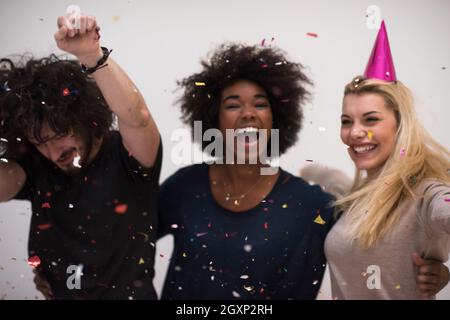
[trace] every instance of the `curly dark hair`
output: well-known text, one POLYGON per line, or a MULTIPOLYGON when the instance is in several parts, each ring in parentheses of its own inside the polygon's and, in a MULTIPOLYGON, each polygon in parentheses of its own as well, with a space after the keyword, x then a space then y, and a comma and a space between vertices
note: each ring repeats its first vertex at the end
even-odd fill
MULTIPOLYGON (((179 88, 184 88, 184 93, 178 101, 181 105, 182 117, 183 122, 190 125, 193 131, 194 121, 202 121, 202 134, 209 128, 218 128, 218 114, 222 90, 240 80, 247 80, 255 83, 262 87, 268 95, 273 115, 273 128, 279 129, 280 139, 280 155, 297 142, 297 134, 301 128, 303 116, 302 106, 307 100, 310 94, 305 87, 313 84, 303 71, 304 67, 299 63, 288 62, 283 51, 277 48, 271 47, 249 46, 233 43, 227 43, 219 46, 210 59, 201 61, 203 70, 177 82, 179 88)), ((195 141, 202 144, 203 150, 209 142, 195 141)))
POLYGON ((29 143, 27 137, 31 137, 39 142, 43 142, 41 135, 43 125, 47 124, 59 136, 63 136, 72 131, 81 136, 86 144, 87 155, 92 147, 93 139, 107 136, 112 125, 113 115, 94 80, 82 73, 79 63, 73 60, 62 59, 53 54, 47 57, 37 60, 23 55, 16 65, 11 59, 0 59, 0 136, 3 142, 7 141, 7 155, 12 158, 18 158, 18 153, 23 153, 24 148, 23 143, 29 143))

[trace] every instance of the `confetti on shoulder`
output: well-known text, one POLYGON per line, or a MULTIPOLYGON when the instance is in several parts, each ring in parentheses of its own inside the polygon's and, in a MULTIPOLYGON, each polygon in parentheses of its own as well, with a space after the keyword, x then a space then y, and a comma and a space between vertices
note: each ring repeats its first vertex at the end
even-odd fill
POLYGON ((204 82, 195 82, 195 85, 198 86, 204 86, 207 84, 204 82))
POLYGON ((318 224, 322 225, 326 223, 326 221, 322 219, 322 218, 319 213, 318 215, 315 219, 314 222, 318 224))

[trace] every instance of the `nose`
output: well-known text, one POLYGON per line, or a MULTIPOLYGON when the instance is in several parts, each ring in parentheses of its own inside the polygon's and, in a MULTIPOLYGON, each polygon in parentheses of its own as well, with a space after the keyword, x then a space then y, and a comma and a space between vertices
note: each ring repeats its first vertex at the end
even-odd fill
POLYGON ((353 139, 362 139, 366 137, 367 135, 367 131, 364 127, 360 126, 356 126, 352 127, 350 134, 353 139))
POLYGON ((244 119, 254 119, 256 115, 255 114, 255 109, 252 105, 248 104, 246 104, 241 110, 241 117, 244 119))
POLYGON ((57 145, 58 144, 53 141, 49 141, 44 145, 46 145, 46 149, 48 156, 51 161, 56 162, 59 158, 62 152, 62 148, 57 145))

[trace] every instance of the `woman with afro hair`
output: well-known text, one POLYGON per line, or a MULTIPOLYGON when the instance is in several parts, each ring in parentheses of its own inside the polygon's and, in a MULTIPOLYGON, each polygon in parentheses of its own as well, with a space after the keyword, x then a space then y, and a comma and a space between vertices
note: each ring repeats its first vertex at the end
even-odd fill
POLYGON ((186 78, 179 83, 184 92, 180 101, 184 121, 194 129, 194 122, 201 121, 202 135, 194 134, 194 140, 202 145, 204 152, 209 145, 199 139, 208 130, 219 130, 226 146, 215 152, 215 162, 192 165, 181 169, 167 179, 161 187, 159 215, 159 235, 174 234, 174 249, 162 295, 162 299, 315 299, 321 284, 326 262, 323 251, 324 238, 333 224, 332 209, 328 206, 332 198, 317 186, 313 186, 281 169, 267 173, 270 164, 260 158, 269 148, 272 153, 283 153, 296 142, 302 119, 302 107, 307 100, 310 81, 303 71, 302 65, 288 61, 284 53, 274 47, 266 47, 225 44, 218 48, 209 60, 202 62, 202 71, 186 78), (256 161, 251 161, 256 144, 256 161), (278 131, 278 139, 272 139, 274 131, 278 131))

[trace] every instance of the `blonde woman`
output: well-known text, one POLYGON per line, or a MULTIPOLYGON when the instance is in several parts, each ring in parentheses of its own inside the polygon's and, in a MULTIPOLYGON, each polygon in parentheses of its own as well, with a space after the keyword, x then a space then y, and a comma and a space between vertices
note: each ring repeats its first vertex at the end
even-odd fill
POLYGON ((356 167, 356 177, 350 192, 335 203, 343 213, 326 238, 325 251, 331 273, 333 297, 340 299, 418 299, 433 296, 437 287, 443 282, 448 282, 448 272, 436 275, 434 270, 421 257, 443 261, 447 261, 450 248, 450 152, 430 136, 417 120, 410 91, 396 78, 385 27, 383 22, 364 75, 357 77, 345 87, 341 123, 341 139, 348 147, 348 152, 356 167), (420 285, 416 286, 416 276, 420 285))

